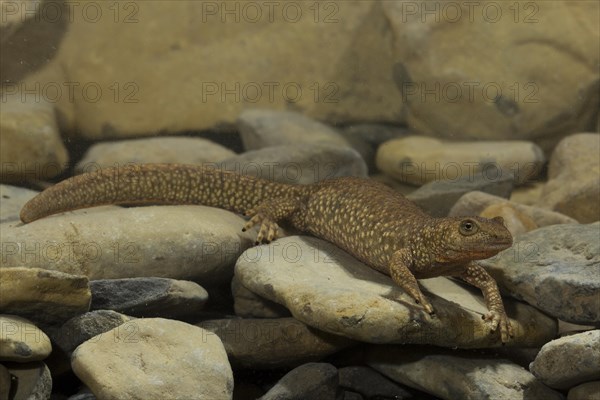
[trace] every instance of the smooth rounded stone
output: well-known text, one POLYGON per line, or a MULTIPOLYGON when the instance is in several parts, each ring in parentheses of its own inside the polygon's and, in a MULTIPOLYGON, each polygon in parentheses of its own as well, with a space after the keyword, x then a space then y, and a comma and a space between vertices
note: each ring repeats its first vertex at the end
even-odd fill
POLYGON ((407 198, 414 202, 429 214, 435 217, 446 217, 454 204, 465 194, 472 191, 479 191, 505 198, 509 198, 514 185, 512 175, 506 173, 498 179, 490 180, 480 173, 477 173, 473 175, 451 180, 440 180, 427 183, 408 195, 407 198))
POLYGON ((49 355, 52 349, 50 340, 46 334, 27 319, 12 315, 0 314, 0 361, 4 361, 27 362, 43 360, 49 355))
POLYGON ((91 294, 87 277, 37 268, 17 267, 13 268, 0 268, 0 310, 5 313, 19 315, 37 322, 48 324, 60 324, 74 316, 87 312, 90 306, 91 294))
MULTIPOLYGON (((395 285, 389 277, 374 270, 328 242, 313 237, 291 236, 276 241, 267 246, 259 246, 245 251, 237 262, 235 273, 239 283, 254 293, 271 301, 284 305, 296 319, 317 329, 356 340, 374 343, 425 343, 448 347, 481 348, 501 345, 499 333, 490 334, 489 324, 481 318, 489 312, 484 305, 479 291, 443 277, 420 281, 436 312, 431 317, 408 295, 395 285)), ((556 321, 526 304, 504 299, 516 334, 507 344, 521 346, 538 346, 554 338, 557 330, 556 321)))
POLYGON ((254 150, 272 146, 285 145, 314 144, 327 144, 339 147, 350 147, 349 143, 335 129, 302 114, 290 111, 279 111, 263 109, 249 109, 241 113, 236 123, 246 150, 254 150))
POLYGON ((10 399, 19 400, 23 399, 32 400, 45 400, 51 398, 52 386, 52 379, 50 371, 46 364, 42 362, 29 362, 27 363, 5 363, 8 371, 14 378, 14 383, 11 387, 11 391, 14 390, 10 399))
POLYGON ((373 346, 367 354, 367 364, 391 379, 402 384, 431 394, 441 399, 483 399, 506 400, 550 399, 563 400, 563 395, 547 387, 524 368, 508 360, 492 358, 464 351, 447 351, 437 348, 425 348, 421 346, 373 346))
POLYGON ((492 219, 499 216, 503 218, 505 227, 509 230, 513 237, 515 237, 524 233, 537 229, 538 227, 534 220, 526 214, 517 210, 511 203, 500 203, 498 204, 493 204, 484 209, 479 215, 479 216, 492 219))
POLYGON ((598 107, 597 38, 600 34, 597 17, 599 9, 597 2, 563 2, 515 3, 502 1, 465 3, 443 2, 434 3, 390 1, 381 3, 394 39, 391 53, 395 62, 392 72, 398 90, 406 108, 403 115, 408 126, 422 133, 453 139, 458 136, 475 140, 522 139, 536 140, 548 149, 567 132, 575 132, 595 126, 598 107), (570 71, 570 76, 560 81, 553 78, 555 71, 570 71), (446 68, 440 66, 440 60, 444 60, 446 68), (525 4, 536 4, 530 10, 525 4), (538 61, 543 60, 543 69, 538 61))
POLYGON ((135 139, 96 143, 90 147, 82 159, 76 166, 77 172, 89 172, 102 168, 145 163, 165 163, 200 164, 217 162, 235 155, 235 153, 225 147, 206 139, 189 137, 157 137, 151 138, 135 139))
POLYGON ((92 293, 91 310, 112 310, 135 317, 163 317, 176 319, 177 317, 190 316, 199 313, 208 299, 208 294, 204 288, 194 282, 162 278, 149 277, 145 278, 109 279, 91 281, 90 286, 92 293))
POLYGON ((600 134, 594 133, 582 133, 566 137, 558 144, 551 156, 548 169, 549 180, 543 190, 539 205, 562 213, 570 216, 582 223, 588 223, 600 220, 600 203, 597 198, 600 191, 600 181, 598 177, 600 173, 600 134))
POLYGON ((515 203, 524 205, 535 206, 538 202, 546 182, 536 182, 526 185, 515 188, 511 194, 510 200, 515 203))
POLYGON ((228 319, 204 321, 196 325, 217 335, 223 343, 233 368, 264 368, 268 369, 297 366, 308 361, 316 361, 354 344, 352 340, 320 331, 307 326, 293 318, 282 318, 278 319, 228 319))
POLYGON ((515 298, 523 300, 548 314, 564 321, 580 324, 600 325, 600 272, 600 223, 584 225, 574 224, 543 227, 515 238, 512 247, 481 263, 496 280, 500 287, 515 298))
POLYGON ((24 204, 36 195, 39 192, 15 186, 0 184, 0 197, 2 206, 0 208, 0 223, 11 221, 18 221, 20 211, 24 204))
POLYGON ((216 400, 217 399, 230 399, 233 391, 233 376, 223 344, 216 336, 198 327, 178 321, 159 318, 137 319, 129 323, 135 330, 118 327, 98 337, 93 338, 80 345, 74 352, 71 359, 73 371, 92 392, 100 399, 164 399, 171 398, 216 400))
POLYGON ((437 180, 455 180, 461 178, 471 178, 476 174, 482 173, 484 179, 492 181, 501 179, 507 176, 512 176, 516 184, 528 183, 537 178, 545 160, 543 151, 534 143, 525 141, 474 142, 447 142, 430 137, 412 136, 407 138, 395 139, 384 143, 379 147, 376 157, 377 167, 383 172, 403 182, 419 186, 437 180))
POLYGON ((86 214, 72 213, 47 217, 25 225, 0 224, 0 230, 3 252, 2 266, 11 267, 24 265, 69 273, 87 275, 91 280, 136 277, 162 277, 198 281, 204 285, 228 281, 233 276, 233 265, 241 253, 253 244, 256 237, 255 229, 242 233, 244 219, 228 211, 204 206, 149 206, 151 207, 118 208, 86 214))
POLYGON ((396 399, 398 400, 411 398, 414 396, 394 382, 383 376, 372 368, 360 366, 353 366, 339 369, 339 384, 342 388, 359 393, 366 398, 396 399))
POLYGON ((594 381, 581 384, 570 389, 568 393, 567 400, 600 400, 600 380, 596 380, 598 381, 594 381))
POLYGON ((267 392, 260 400, 298 400, 309 399, 334 400, 337 398, 338 386, 338 371, 333 365, 326 363, 308 363, 294 369, 288 373, 267 392))
POLYGON ((231 288, 234 300, 234 309, 237 316, 245 318, 285 318, 291 316, 289 310, 283 306, 275 302, 268 300, 257 295, 243 286, 239 281, 239 280, 235 274, 231 284, 231 288))
POLYGON ((367 177, 367 167, 360 154, 351 148, 326 144, 299 144, 268 147, 257 150, 249 151, 227 159, 217 164, 220 168, 238 173, 289 184, 312 184, 325 179, 346 176, 354 176, 367 177))
POLYGON ((375 156, 377 149, 381 143, 389 140, 406 136, 410 134, 407 128, 402 126, 397 125, 370 123, 354 123, 341 129, 340 133, 350 144, 353 148, 359 152, 365 161, 370 172, 376 172, 375 156))
POLYGON ((478 191, 474 191, 463 195, 454 205, 449 212, 448 216, 458 216, 479 215, 487 208, 493 205, 508 205, 532 219, 538 227, 560 224, 573 224, 578 222, 575 219, 560 213, 539 207, 530 206, 521 204, 496 196, 478 191))
POLYGON ((136 319, 111 310, 98 310, 96 311, 91 311, 71 319, 61 326, 60 330, 53 336, 54 341, 66 354, 70 355, 78 346, 94 337, 99 337, 103 334, 113 329, 124 325, 121 330, 123 332, 128 332, 132 333, 137 332, 137 326, 130 322, 136 319))
POLYGON ((3 100, 0 112, 0 161, 2 167, 0 171, 0 181, 5 182, 14 182, 24 180, 42 180, 54 177, 62 173, 68 162, 69 158, 67 151, 62 141, 57 125, 53 106, 45 101, 24 101, 19 97, 8 96, 8 101, 3 100))
POLYGON ((567 389, 577 385, 600 377, 600 330, 593 330, 556 339, 544 345, 535 359, 530 365, 530 371, 539 379, 550 387, 560 389, 567 389))

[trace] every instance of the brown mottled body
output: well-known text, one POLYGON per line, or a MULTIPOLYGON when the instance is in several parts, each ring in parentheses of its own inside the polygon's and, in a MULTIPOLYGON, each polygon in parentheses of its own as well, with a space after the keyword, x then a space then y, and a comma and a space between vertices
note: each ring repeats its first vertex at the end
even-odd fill
POLYGON ((375 269, 387 274, 430 313, 434 310, 421 291, 416 279, 440 276, 456 276, 481 289, 490 312, 485 318, 491 321, 493 331, 499 327, 503 343, 513 334, 496 283, 475 260, 488 258, 511 246, 512 237, 499 218, 487 219, 478 217, 458 218, 432 218, 404 197, 386 186, 370 180, 350 177, 333 179, 312 185, 287 185, 199 166, 168 164, 148 164, 120 168, 114 168, 78 176, 62 182, 44 191, 25 205, 21 212, 22 221, 27 223, 51 214, 82 208, 108 204, 199 204, 222 208, 251 216, 244 229, 260 224, 257 242, 270 241, 276 238, 279 221, 286 220, 299 229, 334 243, 375 269))

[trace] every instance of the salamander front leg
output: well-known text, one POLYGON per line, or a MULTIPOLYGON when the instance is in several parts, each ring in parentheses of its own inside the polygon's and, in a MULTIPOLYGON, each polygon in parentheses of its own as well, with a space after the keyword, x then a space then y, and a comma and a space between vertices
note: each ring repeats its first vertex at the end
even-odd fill
POLYGON ((513 329, 504 308, 502 299, 497 285, 493 278, 487 272, 484 268, 474 262, 470 262, 458 277, 462 279, 466 282, 478 288, 482 291, 486 305, 490 312, 482 318, 491 322, 491 331, 494 332, 499 329, 502 343, 506 343, 513 334, 513 329))
POLYGON ((392 256, 389 268, 390 274, 394 282, 412 297, 414 298, 416 302, 421 304, 427 313, 432 314, 434 313, 433 308, 421 291, 417 280, 408 267, 410 264, 410 256, 408 250, 404 249, 395 252, 392 256))

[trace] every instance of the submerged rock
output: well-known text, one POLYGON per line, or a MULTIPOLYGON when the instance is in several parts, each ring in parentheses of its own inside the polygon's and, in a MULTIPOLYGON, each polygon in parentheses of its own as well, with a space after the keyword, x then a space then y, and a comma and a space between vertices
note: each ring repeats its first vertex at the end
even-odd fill
POLYGON ((233 377, 226 353, 220 340, 214 335, 198 327, 178 321, 156 318, 148 318, 130 322, 136 329, 132 331, 116 328, 80 345, 72 355, 72 366, 75 373, 98 398, 159 399, 175 398, 217 400, 231 398, 233 389, 233 377))
POLYGON ((515 238, 513 246, 490 259, 481 262, 497 281, 499 285, 514 297, 527 302, 548 314, 565 321, 580 324, 596 325, 600 324, 600 246, 600 223, 583 225, 576 224, 547 226, 515 238))
MULTIPOLYGON (((442 346, 471 348, 496 346, 500 345, 500 333, 490 334, 490 327, 481 317, 488 312, 481 299, 480 291, 442 277, 420 281, 436 312, 434 316, 427 314, 412 298, 393 283, 391 278, 372 269, 330 243, 312 237, 292 236, 277 240, 268 246, 260 246, 247 250, 240 258, 236 266, 236 280, 247 289, 271 301, 284 305, 295 318, 317 329, 356 340, 374 343, 424 343, 442 346)), ((508 343, 521 346, 531 346, 540 345, 555 337, 556 322, 533 308, 524 304, 504 299, 515 330, 515 337, 508 343)))

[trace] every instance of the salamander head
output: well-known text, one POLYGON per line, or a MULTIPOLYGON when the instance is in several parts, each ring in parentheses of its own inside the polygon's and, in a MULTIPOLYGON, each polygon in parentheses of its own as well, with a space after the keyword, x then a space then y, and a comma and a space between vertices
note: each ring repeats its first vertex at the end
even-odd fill
POLYGON ((447 218, 440 218, 437 225, 438 229, 438 243, 436 247, 436 261, 444 263, 453 262, 465 262, 484 259, 491 257, 512 246, 513 239, 511 234, 505 226, 502 217, 497 217, 490 219, 479 217, 451 217, 447 218))

